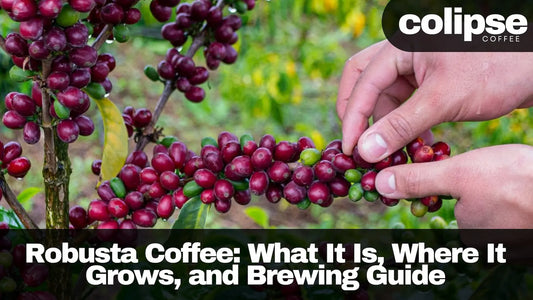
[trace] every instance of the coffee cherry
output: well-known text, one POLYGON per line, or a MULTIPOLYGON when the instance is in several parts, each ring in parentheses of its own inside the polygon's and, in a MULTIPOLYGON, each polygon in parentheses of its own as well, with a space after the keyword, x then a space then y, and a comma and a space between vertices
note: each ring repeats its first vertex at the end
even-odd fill
POLYGON ((43 60, 47 58, 50 54, 50 50, 46 47, 44 41, 42 40, 38 40, 33 42, 29 45, 28 50, 30 57, 37 60, 43 60))
POLYGON ((53 27, 45 34, 44 39, 46 47, 51 51, 60 51, 64 50, 67 45, 67 42, 66 37, 63 30, 62 30, 57 27, 53 27))
POLYGON ((37 12, 37 7, 35 2, 31 0, 14 0, 11 8, 12 18, 17 21, 25 21, 29 20, 35 16, 37 12))
POLYGON ((333 195, 337 197, 344 197, 348 195, 350 186, 351 186, 349 182, 341 176, 336 176, 332 181, 328 183, 328 185, 332 194, 333 195))
MULTIPOLYGON (((87 68, 92 67, 96 64, 98 56, 96 49, 90 46, 86 45, 85 46, 73 49, 70 53, 70 60, 80 68, 87 68)), ((100 76, 95 79, 101 79, 101 77, 106 77, 109 72, 109 68, 105 69, 104 67, 100 66, 95 69, 95 71, 91 68, 91 76, 94 72, 94 74, 100 76), (96 74, 96 71, 101 73, 96 74)), ((102 80, 97 82, 104 81, 102 80)))
POLYGON ((42 36, 44 25, 43 19, 39 17, 34 17, 36 18, 29 19, 28 21, 22 22, 20 24, 19 31, 22 38, 29 40, 35 40, 42 36))
POLYGON ((213 189, 205 189, 207 190, 203 190, 200 195, 200 200, 203 202, 201 203, 208 204, 215 203, 216 199, 213 189))
POLYGON ((191 18, 196 21, 201 21, 205 19, 208 15, 210 7, 207 3, 208 2, 200 1, 195 1, 191 6, 190 10, 191 18))
POLYGON ((129 210, 128 206, 126 204, 122 199, 118 198, 114 198, 109 201, 108 206, 108 211, 111 216, 117 218, 122 218, 126 216, 128 214, 129 210))
POLYGON ((265 194, 269 186, 269 179, 267 173, 263 171, 259 171, 254 173, 253 173, 249 181, 249 187, 252 193, 259 196, 265 194))
MULTIPOLYGON (((226 50, 225 49, 226 54, 224 58, 222 61, 227 64, 232 64, 237 60, 238 54, 236 50, 231 46, 229 45, 227 45, 225 46, 226 50)), ((236 42, 237 35, 238 34, 234 33, 235 41, 236 42)), ((233 44, 231 40, 227 43, 232 44, 233 44)))
POLYGON ((399 203, 399 199, 393 199, 382 196, 380 196, 380 199, 383 204, 389 207, 391 207, 395 206, 399 203))
POLYGON ((79 12, 88 12, 92 10, 96 4, 94 0, 68 0, 69 4, 71 5, 73 9, 79 12))
POLYGON ((344 176, 348 181, 352 183, 356 183, 360 182, 361 178, 362 178, 362 174, 359 170, 355 169, 350 169, 345 172, 344 176))
POLYGON ((327 202, 330 196, 330 192, 328 187, 325 183, 318 181, 314 181, 310 186, 307 192, 307 195, 309 199, 312 203, 318 204, 320 205, 327 202))
POLYGON ((215 27, 219 25, 222 21, 223 17, 223 13, 221 9, 217 7, 211 7, 209 10, 209 11, 206 18, 207 24, 212 27, 215 27))
POLYGON ((159 201, 156 211, 157 214, 160 218, 167 219, 174 213, 175 206, 174 205, 173 200, 171 195, 164 195, 159 201))
POLYGON ((151 111, 145 108, 141 108, 136 110, 134 115, 133 118, 133 125, 138 128, 143 128, 147 126, 151 121, 152 119, 152 115, 151 111))
POLYGON ((205 91, 203 88, 196 86, 192 86, 185 94, 186 98, 191 101, 197 103, 202 101, 205 97, 205 91))
POLYGON ((392 165, 392 158, 390 155, 382 160, 374 164, 374 169, 377 171, 379 171, 388 167, 392 165))
POLYGON ((19 114, 24 117, 32 116, 36 111, 36 106, 32 98, 24 94, 17 94, 13 96, 11 103, 12 108, 19 114))
POLYGON ((238 176, 242 177, 243 178, 248 177, 252 174, 253 170, 253 168, 250 157, 246 156, 237 156, 232 160, 231 164, 231 168, 234 173, 238 176))
POLYGON ((152 0, 150 4, 150 10, 153 16, 160 22, 165 22, 169 20, 171 16, 172 12, 172 8, 161 5, 158 0, 152 0))
POLYGON ((308 166, 299 166, 293 171, 292 180, 297 184, 301 186, 309 186, 313 181, 314 174, 312 168, 308 166))
POLYGON ((305 149, 301 152, 300 157, 302 163, 307 166, 312 166, 316 163, 321 159, 321 155, 320 151, 314 148, 307 148, 309 149, 305 149))
POLYGON ((16 158, 9 163, 7 167, 7 171, 10 176, 17 178, 23 178, 27 173, 31 167, 31 162, 25 157, 18 157, 20 158, 16 158))
POLYGON ((356 146, 353 150, 352 157, 357 167, 365 169, 370 169, 374 166, 372 164, 367 162, 359 155, 358 149, 356 146))
POLYGON ((144 204, 144 198, 141 192, 137 191, 133 191, 129 193, 128 193, 124 199, 125 204, 132 210, 136 210, 141 208, 144 204))
POLYGON ((157 216, 155 212, 149 209, 139 209, 135 211, 134 211, 132 215, 132 220, 137 226, 144 227, 152 227, 156 224, 157 220, 157 216))
POLYGON ((362 188, 366 191, 374 191, 375 189, 375 181, 377 173, 374 171, 368 171, 362 176, 361 181, 362 188))
POLYGON ((437 203, 439 199, 439 197, 437 196, 426 196, 428 197, 424 197, 420 199, 419 199, 421 203, 428 207, 430 207, 437 203))
POLYGON ((295 144, 290 143, 286 141, 282 141, 276 145, 274 149, 274 159, 277 160, 285 162, 289 162, 293 161, 293 159, 296 153, 297 149, 295 144))
POLYGON ((411 202, 411 212, 414 216, 419 217, 423 217, 426 213, 428 211, 428 207, 423 204, 418 200, 415 200, 411 202))
POLYGON ((34 122, 28 122, 24 125, 23 134, 23 138, 25 142, 29 144, 33 144, 37 143, 40 139, 41 134, 40 129, 40 127, 34 122))
POLYGON ((127 164, 122 167, 118 177, 121 179, 124 184, 125 187, 129 190, 134 190, 141 184, 140 173, 140 169, 138 166, 131 164, 127 164))
POLYGON ((25 284, 31 287, 39 286, 40 285, 47 279, 49 270, 47 266, 43 264, 34 264, 24 269, 22 273, 22 278, 25 284))
POLYGON ((117 197, 111 188, 110 183, 107 179, 106 181, 102 182, 102 184, 98 187, 97 192, 100 198, 103 200, 108 202, 109 201, 112 199, 117 197))
POLYGON ((450 146, 446 143, 439 141, 432 145, 432 148, 434 152, 435 156, 450 155, 451 151, 450 146))
POLYGON ((329 161, 322 160, 316 164, 315 164, 313 168, 315 175, 319 180, 323 182, 327 182, 331 181, 335 178, 336 174, 336 173, 333 167, 333 164, 329 161))
POLYGON ((101 167, 102 161, 100 160, 94 160, 91 166, 91 169, 94 175, 100 175, 101 171, 101 167))
POLYGON ((100 10, 100 18, 103 23, 108 24, 116 24, 114 25, 121 23, 124 17, 124 13, 123 8, 119 5, 115 3, 110 3, 103 6, 100 10))
POLYGON ((336 171, 343 173, 350 169, 355 169, 356 166, 354 160, 353 162, 353 158, 342 153, 340 153, 335 155, 331 161, 336 171))
POLYGON ((176 169, 181 169, 185 166, 188 151, 187 147, 181 142, 175 142, 170 145, 170 146, 168 150, 168 153, 172 160, 176 169))
POLYGON ((71 143, 77 140, 78 137, 80 132, 79 133, 79 128, 76 122, 66 119, 68 120, 63 120, 58 123, 57 128, 57 134, 59 138, 59 139, 66 143, 71 143))
POLYGON ((19 157, 22 153, 22 148, 20 144, 12 141, 5 144, 3 150, 4 155, 3 156, 2 161, 2 165, 4 166, 8 165, 11 161, 19 157))
POLYGON ((424 140, 420 137, 417 137, 416 139, 407 144, 406 149, 408 155, 413 159, 414 156, 416 151, 420 148, 425 145, 425 144, 424 140))
POLYGON ((8 128, 13 129, 19 129, 23 128, 26 123, 26 118, 22 116, 15 111, 11 110, 12 111, 7 111, 3 116, 2 121, 4 125, 8 128))
POLYGON ((87 214, 85 210, 85 209, 78 205, 71 207, 69 211, 69 219, 70 223, 75 227, 73 228, 80 229, 85 228, 87 225, 87 214))
POLYGON ((57 94, 57 98, 60 103, 67 108, 71 110, 80 110, 85 104, 85 99, 86 95, 79 89, 75 87, 71 86, 63 91, 57 94))
POLYGON ((283 192, 284 197, 288 202, 292 204, 296 204, 302 201, 306 196, 306 189, 303 187, 297 184, 293 181, 291 181, 286 185, 285 186, 283 192))
POLYGON ((217 197, 215 200, 215 209, 220 213, 226 213, 230 210, 231 206, 231 199, 221 199, 217 197))
POLYGON ((127 10, 126 9, 125 14, 123 20, 124 23, 129 25, 134 24, 140 21, 141 17, 141 12, 136 8, 131 8, 127 10))
POLYGON ((159 198, 166 194, 167 191, 163 188, 159 182, 153 182, 155 183, 151 184, 148 190, 148 194, 150 198, 155 199, 159 198))
POLYGON ((246 205, 250 203, 251 199, 251 194, 249 189, 245 189, 247 190, 236 191, 234 196, 235 202, 236 202, 241 205, 246 205))
POLYGON ((225 163, 229 163, 236 157, 242 154, 241 149, 241 145, 238 143, 233 141, 229 141, 221 150, 222 158, 225 163))
POLYGON ((102 200, 93 200, 89 205, 88 211, 88 215, 91 220, 101 221, 105 221, 109 219, 110 215, 108 211, 108 206, 106 202, 102 200))
POLYGON ((196 67, 194 70, 193 74, 187 78, 189 82, 193 85, 198 85, 203 83, 207 81, 209 77, 209 73, 207 69, 203 67, 196 67))
POLYGON ((217 41, 223 43, 227 43, 232 39, 234 31, 230 26, 226 25, 223 25, 219 27, 214 31, 214 36, 216 40, 217 41))
POLYGON ((339 150, 335 148, 327 148, 326 150, 322 152, 321 159, 321 160, 332 161, 336 155, 343 153, 339 150))
POLYGON ((435 212, 439 210, 442 206, 443 202, 441 198, 439 198, 434 204, 428 207, 428 212, 435 212))
POLYGON ((91 75, 91 81, 94 82, 100 83, 104 82, 108 75, 110 71, 108 65, 104 63, 96 63, 95 65, 91 67, 90 71, 91 75))
POLYGON ((404 151, 400 149, 392 154, 391 157, 392 160, 391 165, 392 166, 400 165, 405 164, 408 162, 407 154, 404 151))
POLYGON ((174 192, 172 195, 175 206, 181 209, 183 206, 189 199, 188 197, 184 195, 183 190, 184 189, 180 188, 175 191, 174 192))
POLYGON ((135 151, 129 154, 126 160, 126 163, 133 164, 141 168, 143 168, 147 166, 148 162, 148 158, 146 154, 142 151, 135 151))
POLYGON ((46 80, 48 87, 54 90, 59 90, 61 91, 65 89, 69 86, 70 82, 69 76, 66 72, 55 71, 50 74, 46 80))
POLYGON ((205 166, 204 162, 203 162, 202 158, 198 157, 199 156, 195 156, 190 159, 190 160, 186 162, 184 167, 183 168, 183 172, 184 172, 186 176, 191 177, 193 176, 195 171, 201 168, 204 168, 205 166))
POLYGON ((39 2, 38 9, 41 15, 45 17, 50 18, 52 19, 57 17, 59 14, 61 10, 62 6, 62 1, 60 0, 43 0, 39 2))
POLYGON ((275 161, 270 168, 269 168, 267 173, 272 181, 278 183, 282 183, 286 182, 290 179, 291 173, 289 167, 286 163, 279 161, 275 161))
POLYGON ((364 192, 364 191, 360 183, 355 183, 350 187, 348 197, 349 195, 349 199, 354 202, 361 200, 363 196, 364 192))
POLYGON ((65 29, 65 34, 67 41, 68 45, 72 46, 73 47, 82 47, 88 42, 89 33, 88 29, 84 24, 78 23, 65 29))
POLYGON ((186 42, 187 38, 184 31, 176 23, 172 22, 164 25, 161 29, 161 33, 162 37, 170 42, 174 47, 178 47, 183 45, 186 42))
POLYGON ((222 179, 218 180, 217 180, 214 186, 214 192, 217 199, 224 200, 230 200, 233 195, 234 195, 235 191, 233 186, 229 181, 222 179))
POLYGON ((412 158, 413 162, 415 163, 419 163, 428 162, 432 160, 434 156, 434 154, 433 150, 429 145, 425 145, 417 149, 412 158))
POLYGON ((268 148, 264 147, 260 147, 255 151, 251 157, 251 163, 255 170, 264 170, 268 168, 272 165, 272 154, 270 150, 268 148))
POLYGON ((166 171, 161 174, 159 179, 160 181, 161 186, 167 190, 171 191, 176 189, 178 188, 180 183, 180 179, 178 175, 175 173, 171 171, 166 171))
POLYGON ((194 179, 197 184, 203 188, 208 189, 212 188, 217 180, 217 176, 211 171, 207 169, 198 169, 194 174, 194 179))

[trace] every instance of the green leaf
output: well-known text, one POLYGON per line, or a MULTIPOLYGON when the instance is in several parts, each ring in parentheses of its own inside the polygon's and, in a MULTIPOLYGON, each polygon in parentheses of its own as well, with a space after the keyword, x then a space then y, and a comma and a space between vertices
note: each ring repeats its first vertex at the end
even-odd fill
POLYGON ((104 126, 104 144, 101 171, 101 181, 109 180, 118 174, 125 162, 128 154, 128 134, 120 110, 107 97, 99 100, 95 99, 103 120, 104 126))
POLYGON ((0 207, 0 222, 6 222, 9 226, 10 228, 17 229, 24 229, 24 227, 21 222, 17 216, 12 210, 8 210, 2 207, 0 207))
POLYGON ((260 207, 254 206, 245 209, 245 214, 249 217, 257 224, 263 228, 268 228, 269 226, 269 217, 266 211, 260 207))
POLYGON ((203 229, 205 226, 207 216, 209 211, 210 205, 206 205, 202 203, 199 196, 189 199, 182 208, 179 215, 177 220, 173 225, 173 229, 203 229))
POLYGON ((31 207, 31 202, 30 200, 36 195, 42 191, 42 189, 37 187, 29 187, 18 194, 17 199, 23 206, 28 211, 31 207))

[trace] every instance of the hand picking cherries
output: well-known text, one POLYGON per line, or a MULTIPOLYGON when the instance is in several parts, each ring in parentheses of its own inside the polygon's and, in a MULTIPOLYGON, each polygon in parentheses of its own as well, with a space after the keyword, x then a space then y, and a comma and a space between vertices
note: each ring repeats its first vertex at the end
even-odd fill
MULTIPOLYGON (((238 41, 237 30, 242 26, 242 20, 238 15, 230 13, 224 16, 223 4, 229 5, 234 11, 242 14, 255 7, 255 0, 229 0, 219 1, 215 4, 210 0, 196 0, 190 3, 183 3, 179 4, 180 0, 152 0, 150 7, 151 11, 155 18, 161 22, 169 21, 173 7, 177 6, 175 20, 164 25, 161 30, 162 37, 170 42, 174 48, 169 49, 164 60, 159 63, 156 69, 149 66, 145 69, 145 73, 151 80, 170 80, 176 89, 185 94, 186 98, 193 102, 201 102, 205 97, 205 91, 199 85, 207 81, 209 76, 209 70, 216 70, 221 62, 232 65, 236 60, 239 53, 231 46, 238 41), (207 67, 197 66, 192 57, 193 53, 182 54, 176 47, 181 47, 186 43, 189 36, 193 37, 204 46, 204 55, 207 67)), ((196 47, 193 42, 191 48, 196 47)))
MULTIPOLYGON (((221 132, 217 139, 203 138, 200 155, 190 151, 185 144, 172 137, 167 137, 159 144, 154 147, 151 161, 146 153, 139 151, 132 152, 117 177, 102 183, 97 190, 99 197, 91 202, 87 211, 78 206, 71 208, 70 223, 76 228, 83 228, 96 221, 100 222, 98 228, 120 228, 151 227, 155 225, 158 218, 167 219, 173 214, 176 208, 181 209, 187 201, 197 197, 206 205, 212 204, 219 213, 229 212, 233 202, 244 206, 251 201, 252 195, 263 196, 271 203, 276 203, 284 199, 290 203, 304 209, 313 204, 323 207, 331 206, 335 198, 346 197, 355 202, 364 198, 368 202, 380 201, 387 206, 396 206, 400 200, 383 197, 375 189, 375 179, 378 172, 390 166, 408 163, 409 157, 414 164, 445 159, 450 156, 450 148, 445 142, 437 142, 432 146, 426 145, 420 137, 406 145, 406 151, 400 150, 378 163, 371 164, 361 159, 356 147, 352 156, 343 155, 340 139, 330 142, 323 151, 318 151, 310 138, 302 137, 295 143, 284 141, 277 142, 272 135, 264 135, 258 143, 249 135, 243 135, 240 139, 230 132, 221 132)), ((427 212, 436 212, 442 205, 442 199, 438 195, 410 201, 412 214, 420 218, 427 212)), ((99 175, 101 162, 96 160, 92 167, 93 173, 99 175)))

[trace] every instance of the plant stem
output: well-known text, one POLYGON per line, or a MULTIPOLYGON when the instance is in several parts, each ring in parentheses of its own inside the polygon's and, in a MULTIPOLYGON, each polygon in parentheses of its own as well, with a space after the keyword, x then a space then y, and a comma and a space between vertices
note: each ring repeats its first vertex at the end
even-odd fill
MULTIPOLYGON (((67 229, 69 223, 68 219, 69 197, 69 182, 71 171, 71 166, 68 154, 68 144, 64 143, 58 139, 52 123, 49 111, 51 104, 50 95, 46 89, 42 88, 42 98, 43 102, 42 117, 42 125, 44 133, 44 154, 43 177, 45 186, 46 204, 46 227, 49 229, 67 229)), ((42 81, 46 80, 51 68, 51 59, 43 61, 42 81)))
MULTIPOLYGON (((171 95, 175 89, 175 80, 167 80, 165 83, 164 89, 156 105, 150 124, 144 129, 143 134, 139 140, 136 146, 136 151, 142 151, 147 145, 147 144, 153 140, 153 135, 155 131, 157 122, 163 110, 171 95)), ((205 31, 202 31, 193 41, 191 45, 186 54, 186 56, 192 58, 195 54, 205 42, 205 31)))
POLYGON ((100 49, 104 42, 105 42, 112 32, 112 26, 108 24, 106 24, 98 36, 95 40, 92 46, 94 48, 97 50, 100 49))
POLYGON ((22 206, 9 186, 6 181, 4 175, 0 172, 0 188, 8 204, 12 209, 20 220, 26 229, 32 230, 36 230, 40 229, 37 226, 22 206))

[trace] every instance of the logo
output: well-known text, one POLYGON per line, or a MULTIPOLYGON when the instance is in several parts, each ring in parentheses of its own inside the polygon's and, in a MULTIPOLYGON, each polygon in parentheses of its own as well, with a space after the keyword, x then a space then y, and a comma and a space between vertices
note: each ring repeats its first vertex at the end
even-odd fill
POLYGON ((405 51, 435 51, 439 52, 452 51, 533 51, 533 28, 530 28, 533 14, 533 1, 523 1, 511 0, 506 2, 498 1, 444 1, 440 0, 420 1, 391 0, 384 11, 382 23, 385 34, 392 44, 405 51))

